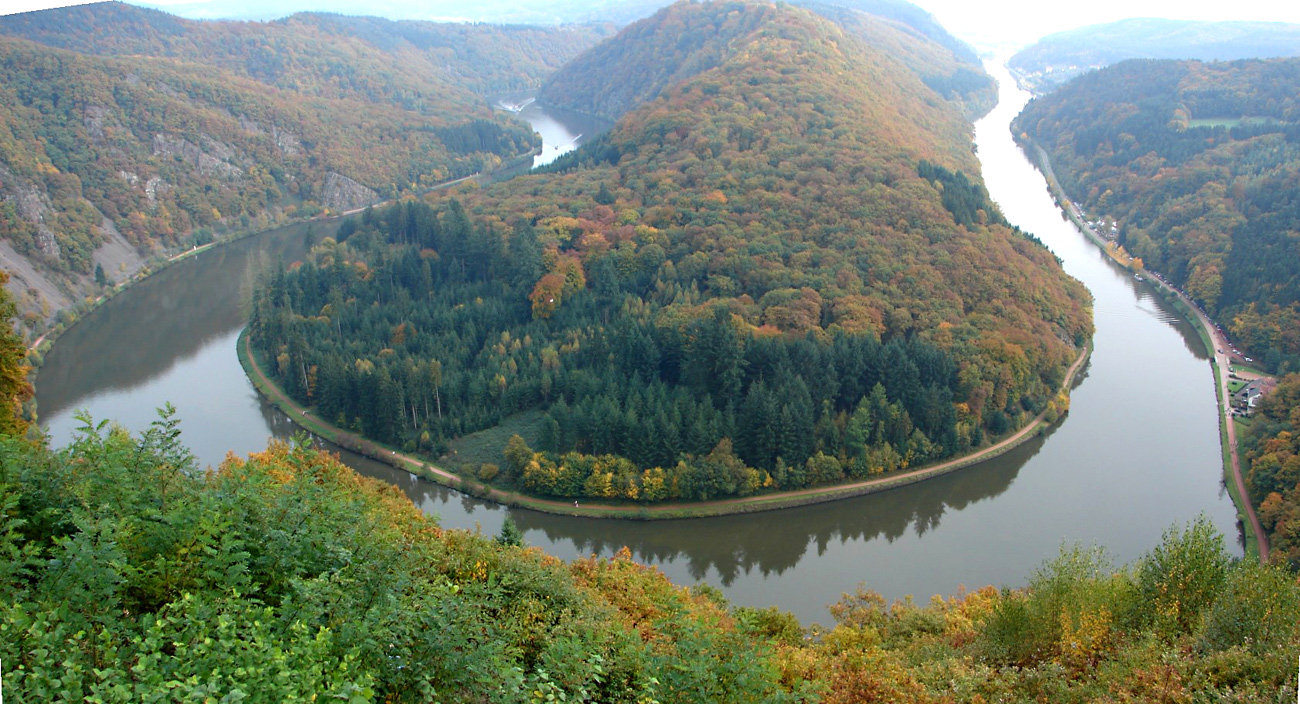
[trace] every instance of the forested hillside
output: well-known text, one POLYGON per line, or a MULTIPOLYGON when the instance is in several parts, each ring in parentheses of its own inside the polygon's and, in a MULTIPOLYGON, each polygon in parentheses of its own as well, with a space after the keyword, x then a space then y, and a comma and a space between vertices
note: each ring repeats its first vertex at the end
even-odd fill
POLYGON ((958 104, 968 120, 973 121, 983 116, 997 104, 997 84, 983 69, 982 64, 969 46, 949 35, 926 13, 910 3, 898 1, 872 2, 852 2, 848 0, 839 0, 831 3, 807 2, 807 7, 839 24, 846 32, 880 51, 900 60, 940 97, 958 104))
MULTIPOLYGON (((547 103, 613 119, 658 96, 663 89, 720 65, 732 52, 731 43, 753 31, 760 17, 751 13, 739 14, 720 4, 707 14, 678 5, 660 12, 661 21, 634 24, 623 33, 621 41, 602 43, 573 61, 547 81, 538 98, 547 103)), ((996 100, 996 84, 984 73, 972 49, 950 35, 925 12, 913 4, 896 0, 800 2, 843 27, 846 32, 903 61, 943 98, 968 103, 971 117, 987 112, 996 100)))
MULTIPOLYGON (((677 84, 623 118, 612 131, 555 164, 550 173, 521 177, 487 189, 366 214, 317 247, 303 266, 273 275, 259 291, 250 325, 251 339, 289 393, 331 420, 386 443, 437 455, 451 438, 490 427, 517 411, 543 409, 538 451, 517 444, 493 479, 541 495, 651 501, 744 495, 881 474, 978 448, 1045 410, 1059 415, 1067 401, 1057 394, 1065 372, 1091 334, 1088 295, 1037 241, 1008 227, 980 184, 968 126, 955 106, 938 99, 906 66, 804 9, 751 3, 678 4, 618 36, 616 44, 665 35, 655 25, 719 26, 695 36, 735 35, 723 57, 705 40, 698 50, 719 65, 677 84)), ((611 55, 636 57, 640 49, 629 46, 611 55)))
POLYGON ((273 22, 189 21, 158 11, 114 1, 0 17, 0 34, 93 55, 165 57, 216 66, 285 90, 319 97, 347 97, 390 104, 432 115, 452 115, 475 104, 466 92, 482 95, 534 87, 576 55, 614 32, 609 25, 576 25, 541 27, 389 20, 320 13, 301 13, 273 22))
POLYGON ((1300 569, 1300 374, 1292 374, 1283 378, 1273 392, 1262 399, 1242 443, 1242 451, 1249 464, 1246 478, 1252 501, 1259 507, 1259 518, 1269 534, 1270 547, 1277 562, 1289 564, 1292 569, 1300 569))
POLYGON ((1012 56, 1008 64, 1023 84, 1040 93, 1049 92, 1082 73, 1130 59, 1166 59, 1216 61, 1300 56, 1300 25, 1277 22, 1207 21, 1137 18, 1074 29, 1047 36, 1012 56))
POLYGON ((1117 243, 1186 292, 1229 330, 1238 343, 1274 371, 1300 369, 1300 203, 1294 186, 1300 177, 1300 58, 1215 64, 1161 61, 1131 61, 1079 78, 1053 94, 1033 100, 1015 123, 1018 132, 1048 150, 1054 171, 1068 194, 1093 216, 1118 222, 1117 243))
POLYGON ((493 113, 481 93, 536 85, 541 77, 603 34, 600 28, 502 28, 305 15, 275 23, 191 22, 117 2, 0 17, 0 190, 0 261, 16 275, 11 285, 30 325, 37 326, 99 287, 132 274, 150 254, 205 242, 228 231, 255 228, 288 216, 349 209, 488 169, 539 146, 527 125, 493 113))
MULTIPOLYGON (((372 0, 364 5, 368 15, 398 20, 442 18, 450 22, 545 26, 549 25, 598 22, 623 26, 652 14, 673 0, 548 0, 541 2, 522 3, 517 0, 483 0, 470 4, 454 0, 372 0)), ((184 3, 170 5, 169 9, 179 16, 203 20, 219 17, 272 21, 302 11, 350 14, 357 12, 358 6, 354 0, 188 0, 184 3)))

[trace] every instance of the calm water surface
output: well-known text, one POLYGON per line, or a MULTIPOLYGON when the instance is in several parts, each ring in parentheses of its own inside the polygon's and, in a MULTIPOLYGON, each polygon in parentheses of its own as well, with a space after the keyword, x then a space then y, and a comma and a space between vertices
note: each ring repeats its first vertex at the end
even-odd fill
MULTIPOLYGON (((1019 585, 1065 542, 1106 545, 1119 562, 1134 560, 1156 543, 1165 529, 1205 512, 1240 553, 1234 508, 1222 487, 1215 403, 1209 359, 1193 329, 1162 303, 1148 287, 1112 264, 1056 210, 1039 175, 1012 142, 1006 126, 1027 100, 998 66, 989 66, 1003 84, 1000 106, 977 125, 977 141, 988 188, 1011 221, 1041 238, 1095 295, 1096 350, 1074 389, 1070 415, 1052 431, 995 460, 929 482, 866 497, 772 513, 710 519, 645 523, 560 517, 489 505, 345 452, 343 459, 360 472, 398 484, 423 511, 440 516, 443 526, 497 532, 506 514, 514 517, 530 543, 560 557, 612 553, 627 545, 639 560, 658 566, 677 583, 708 582, 744 606, 778 605, 807 622, 830 620, 825 607, 861 582, 891 599, 954 593, 960 586, 1019 585)), ((156 417, 154 409, 169 401, 178 408, 186 441, 204 465, 217 465, 229 450, 241 455, 264 447, 268 438, 294 434, 290 420, 263 402, 243 374, 234 353, 249 284, 258 268, 301 257, 308 243, 333 233, 332 224, 284 228, 214 250, 162 272, 113 300, 69 331, 48 355, 36 387, 40 411, 55 443, 65 443, 79 424, 72 415, 79 408, 139 431, 156 417)), ((543 133, 546 157, 593 135, 593 123, 532 104, 521 113, 543 133)))

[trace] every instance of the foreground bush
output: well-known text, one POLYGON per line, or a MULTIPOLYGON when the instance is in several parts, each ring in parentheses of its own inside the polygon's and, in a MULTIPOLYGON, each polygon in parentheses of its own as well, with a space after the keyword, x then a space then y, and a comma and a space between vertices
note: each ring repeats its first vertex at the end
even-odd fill
POLYGON ((731 608, 713 588, 682 589, 627 554, 565 563, 521 546, 517 530, 498 539, 439 528, 393 487, 359 477, 331 456, 300 444, 273 443, 267 451, 200 473, 167 413, 140 437, 89 420, 70 446, 61 450, 0 436, 0 653, 6 702, 125 701, 698 702, 1290 702, 1296 700, 1295 657, 1300 648, 1300 586, 1286 569, 1231 560, 1220 536, 1202 519, 1172 530, 1137 564, 1117 569, 1100 549, 1068 548, 1038 570, 1023 590, 982 589, 920 606, 909 600, 891 604, 863 589, 830 607, 835 626, 806 628, 778 609, 731 608))

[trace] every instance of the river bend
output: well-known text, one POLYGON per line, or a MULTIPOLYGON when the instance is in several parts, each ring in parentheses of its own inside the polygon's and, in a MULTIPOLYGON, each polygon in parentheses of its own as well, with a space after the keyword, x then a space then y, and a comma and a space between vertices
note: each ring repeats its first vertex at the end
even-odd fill
MULTIPOLYGON (((1074 390, 1070 413, 1057 428, 999 457, 950 475, 888 492, 772 513, 650 523, 557 516, 490 505, 343 451, 343 459, 358 471, 399 485, 424 512, 437 515, 444 526, 496 533, 506 515, 514 516, 527 542, 564 559, 591 554, 609 555, 628 545, 636 559, 659 567, 678 584, 708 582, 739 604, 782 607, 806 623, 830 621, 825 607, 861 582, 891 599, 955 593, 961 586, 1019 585, 1064 543, 1104 544, 1119 562, 1134 560, 1156 543, 1165 529, 1205 513, 1241 553, 1234 507, 1223 488, 1214 391, 1209 359, 1195 331, 1148 288, 1112 263, 1061 215, 1046 191, 1044 181, 1012 141, 1007 126, 1028 98, 999 66, 989 67, 1002 84, 1000 105, 976 126, 976 139, 988 189, 1012 222, 1035 234, 1061 258, 1067 271, 1084 282, 1095 297, 1096 347, 1074 390)), ((178 409, 184 440, 204 465, 217 465, 229 451, 243 455, 296 432, 291 420, 261 400, 239 366, 234 350, 252 280, 259 268, 300 258, 310 244, 333 233, 334 224, 294 225, 210 250, 161 272, 110 301, 68 331, 47 355, 36 386, 42 421, 56 444, 66 443, 78 425, 76 408, 139 431, 156 417, 154 409, 170 401, 178 409)), ((521 113, 542 131, 548 158, 594 135, 592 124, 533 103, 521 113)))

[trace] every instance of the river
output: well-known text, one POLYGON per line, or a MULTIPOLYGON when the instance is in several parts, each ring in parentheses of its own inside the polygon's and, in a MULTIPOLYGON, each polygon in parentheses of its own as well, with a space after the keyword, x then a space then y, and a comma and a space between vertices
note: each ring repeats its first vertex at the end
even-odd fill
MULTIPOLYGON (((944 477, 883 493, 772 513, 652 523, 560 517, 487 504, 346 452, 342 458, 359 472, 395 483, 446 527, 497 532, 506 514, 515 518, 527 542, 564 559, 595 553, 607 556, 627 545, 638 560, 657 566, 678 584, 710 583, 739 605, 781 606, 807 623, 830 621, 825 607, 861 582, 892 600, 910 594, 923 603, 930 596, 988 584, 1018 586, 1065 543, 1104 544, 1119 563, 1135 560, 1157 543, 1163 531, 1205 513, 1241 554, 1234 506, 1223 488, 1214 391, 1209 359, 1193 328, 1160 300, 1149 286, 1114 265, 1062 216, 1046 192, 1044 181, 1010 139, 1007 126, 1028 98, 999 66, 989 66, 1002 85, 1000 106, 976 126, 976 139, 987 185, 1009 219, 1042 239, 1095 295, 1096 349, 1075 387, 1069 416, 1053 430, 998 458, 944 477)), ((277 230, 211 250, 167 269, 112 300, 68 331, 46 357, 36 388, 42 419, 56 445, 68 442, 78 424, 74 408, 139 431, 157 416, 153 410, 169 401, 177 407, 185 440, 203 465, 216 465, 229 451, 245 454, 296 431, 288 418, 262 401, 242 372, 234 352, 249 284, 259 267, 300 258, 309 242, 331 234, 334 226, 316 223, 277 230)), ((533 104, 522 114, 546 117, 544 156, 592 136, 590 126, 533 104)))

